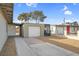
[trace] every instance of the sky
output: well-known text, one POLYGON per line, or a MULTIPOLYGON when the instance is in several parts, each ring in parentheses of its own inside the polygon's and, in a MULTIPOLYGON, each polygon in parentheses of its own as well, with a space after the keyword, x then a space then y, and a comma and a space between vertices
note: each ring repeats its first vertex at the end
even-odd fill
POLYGON ((44 15, 48 17, 44 20, 45 25, 46 24, 59 24, 63 23, 64 18, 65 20, 65 22, 72 22, 76 21, 79 22, 79 4, 75 3, 16 3, 14 4, 13 17, 13 22, 19 23, 20 21, 19 22, 17 18, 19 15, 20 14, 24 12, 28 12, 36 10, 43 11, 44 15))

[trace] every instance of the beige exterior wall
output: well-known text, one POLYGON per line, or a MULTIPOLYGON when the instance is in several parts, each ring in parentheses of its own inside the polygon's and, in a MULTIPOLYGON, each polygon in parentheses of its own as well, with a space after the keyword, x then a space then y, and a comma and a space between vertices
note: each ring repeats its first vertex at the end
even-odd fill
POLYGON ((36 24, 30 23, 32 24, 24 24, 23 27, 23 35, 24 37, 28 37, 28 30, 29 26, 38 27, 40 27, 40 36, 44 36, 44 24, 36 24))
POLYGON ((8 36, 16 36, 16 25, 10 24, 8 24, 8 36))
POLYGON ((1 10, 0 12, 0 51, 1 51, 6 41, 8 36, 7 35, 7 25, 6 20, 2 14, 1 10))

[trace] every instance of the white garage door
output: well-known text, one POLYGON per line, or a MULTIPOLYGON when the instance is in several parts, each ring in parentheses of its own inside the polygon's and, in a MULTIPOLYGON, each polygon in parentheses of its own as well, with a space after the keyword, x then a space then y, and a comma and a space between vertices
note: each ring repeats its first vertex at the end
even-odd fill
POLYGON ((29 37, 36 37, 40 36, 40 27, 29 27, 29 37))

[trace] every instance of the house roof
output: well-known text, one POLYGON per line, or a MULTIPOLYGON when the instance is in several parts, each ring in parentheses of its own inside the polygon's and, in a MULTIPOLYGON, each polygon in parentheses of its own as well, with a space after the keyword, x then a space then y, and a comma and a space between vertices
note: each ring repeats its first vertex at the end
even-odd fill
MULTIPOLYGON (((74 27, 79 27, 79 25, 68 25, 74 27)), ((64 26, 68 26, 66 25, 55 25, 58 26, 63 27, 64 26)))
MULTIPOLYGON (((68 26, 65 24, 66 25, 60 24, 58 25, 52 25, 50 26, 55 26, 59 27, 68 26)), ((79 27, 79 25, 68 25, 74 27, 79 27)))
POLYGON ((2 13, 7 21, 8 23, 12 23, 13 17, 13 3, 0 3, 0 8, 2 12, 2 13))

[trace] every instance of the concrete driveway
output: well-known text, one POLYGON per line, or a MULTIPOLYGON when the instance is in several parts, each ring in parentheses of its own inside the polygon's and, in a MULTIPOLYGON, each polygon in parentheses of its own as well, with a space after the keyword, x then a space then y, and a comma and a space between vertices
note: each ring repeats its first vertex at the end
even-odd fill
POLYGON ((63 48, 57 46, 46 42, 44 42, 38 39, 34 38, 26 38, 16 37, 15 39, 16 47, 16 51, 18 56, 75 56, 79 55, 75 53, 67 50, 63 48))

